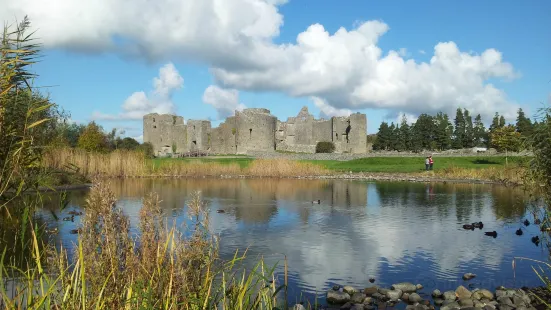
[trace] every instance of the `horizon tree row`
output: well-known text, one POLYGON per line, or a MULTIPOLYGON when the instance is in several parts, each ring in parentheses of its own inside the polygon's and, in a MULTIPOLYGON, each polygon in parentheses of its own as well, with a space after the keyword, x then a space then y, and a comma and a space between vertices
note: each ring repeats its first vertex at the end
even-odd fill
POLYGON ((533 122, 525 114, 521 108, 517 111, 517 117, 515 125, 507 124, 504 116, 496 112, 489 128, 485 127, 480 114, 473 119, 468 109, 457 108, 453 124, 447 113, 439 112, 435 116, 424 113, 419 116, 416 122, 409 124, 404 114, 399 124, 390 123, 383 121, 380 126, 373 142, 373 150, 418 152, 422 150, 437 150, 442 151, 446 150, 479 147, 495 148, 499 151, 507 150, 512 151, 519 151, 525 146, 525 142, 539 123, 533 122))

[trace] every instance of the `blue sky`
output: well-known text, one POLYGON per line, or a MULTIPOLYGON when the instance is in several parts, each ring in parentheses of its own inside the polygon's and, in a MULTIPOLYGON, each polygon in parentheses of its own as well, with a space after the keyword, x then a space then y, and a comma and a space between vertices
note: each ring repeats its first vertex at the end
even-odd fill
POLYGON ((7 22, 24 13, 28 14, 45 46, 43 60, 33 68, 40 76, 35 84, 48 87, 52 99, 72 114, 71 118, 79 123, 95 119, 107 129, 114 127, 126 129, 126 136, 141 136, 142 126, 139 115, 162 106, 188 119, 212 119, 215 126, 237 106, 269 108, 280 120, 296 115, 302 106, 308 106, 312 114, 328 116, 358 111, 366 113, 368 118, 368 133, 375 133, 382 120, 395 121, 399 112, 415 116, 420 112, 453 111, 459 103, 488 119, 496 110, 511 117, 519 106, 531 115, 547 100, 551 90, 551 42, 550 1, 367 1, 351 0, 343 1, 275 0, 227 0, 220 9, 219 0, 206 0, 199 5, 196 0, 182 0, 182 5, 173 8, 171 1, 159 0, 159 6, 171 11, 181 11, 173 18, 186 17, 181 21, 139 7, 126 11, 120 18, 130 25, 114 22, 107 13, 124 9, 122 0, 98 0, 97 4, 79 4, 70 0, 57 0, 59 6, 46 6, 34 0, 39 8, 29 9, 15 0, 4 0, 12 3, 8 12, 0 14, 7 22), (159 76, 161 67, 173 63, 167 74, 177 72, 184 80, 168 80, 164 94, 152 95, 154 78, 159 76), (364 37, 340 39, 335 33, 341 26, 351 33, 368 21, 379 22, 358 32, 364 37), (127 107, 143 106, 137 111, 123 111, 122 106, 134 92, 145 92, 144 100, 127 107), (396 57, 383 62, 358 53, 368 47, 380 48, 379 60, 393 50, 396 57), (439 42, 454 42, 458 52, 451 45, 441 46, 438 63, 423 69, 420 64, 430 63, 439 42), (320 33, 309 26, 319 24, 334 40, 329 49, 320 33), (58 17, 63 8, 79 13, 64 24, 58 17), (134 20, 143 22, 139 34, 130 29, 134 20), (297 43, 297 35, 307 32, 311 34, 301 44, 297 43), (479 56, 488 49, 496 49, 501 55, 491 54, 479 56), (397 64, 403 60, 413 62, 409 67, 397 64), (260 10, 249 3, 262 3, 264 9, 260 10), (290 43, 296 50, 281 52, 290 43), (214 88, 207 100, 205 90, 210 87, 214 88), (247 47, 245 42, 253 42, 258 49, 247 47), (212 22, 212 11, 221 22, 212 22), (131 48, 126 49, 122 43, 130 42, 131 48), (314 96, 321 104, 316 106, 314 96))

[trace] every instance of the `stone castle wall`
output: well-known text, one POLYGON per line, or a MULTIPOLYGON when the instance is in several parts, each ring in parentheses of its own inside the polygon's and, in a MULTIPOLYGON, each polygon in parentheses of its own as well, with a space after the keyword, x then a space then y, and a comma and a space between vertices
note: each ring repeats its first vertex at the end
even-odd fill
POLYGON ((192 151, 202 151, 219 154, 245 154, 249 152, 259 152, 281 151, 301 153, 315 153, 315 149, 318 142, 334 142, 337 153, 346 153, 361 154, 367 152, 367 119, 365 114, 356 113, 346 117, 333 117, 329 119, 315 119, 304 106, 296 117, 289 117, 286 122, 281 122, 266 109, 256 108, 236 111, 235 116, 229 117, 216 128, 211 128, 211 121, 201 120, 189 120, 185 125, 183 117, 170 115, 150 114, 144 116, 144 142, 152 143, 155 155, 170 155, 175 148, 176 153, 184 153, 192 151))

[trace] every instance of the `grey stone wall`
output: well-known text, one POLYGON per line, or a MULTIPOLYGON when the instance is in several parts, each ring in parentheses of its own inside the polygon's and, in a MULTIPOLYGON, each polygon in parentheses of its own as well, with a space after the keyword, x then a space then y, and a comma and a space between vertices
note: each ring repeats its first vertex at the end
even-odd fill
POLYGON ((268 109, 254 108, 236 112, 235 116, 228 118, 216 128, 211 128, 211 121, 201 120, 189 120, 184 126, 184 118, 179 116, 165 114, 161 115, 156 113, 145 115, 143 119, 144 141, 152 143, 156 155, 169 155, 176 147, 176 153, 182 153, 190 151, 202 151, 221 154, 243 154, 260 151, 267 152, 275 150, 302 153, 314 153, 317 142, 334 142, 337 153, 363 154, 367 152, 367 119, 365 114, 356 113, 346 117, 333 117, 329 120, 321 119, 317 120, 308 111, 307 107, 303 107, 296 117, 289 117, 286 122, 278 121, 276 117, 272 115, 268 109))
POLYGON ((277 119, 275 116, 271 115, 269 110, 265 109, 253 108, 255 109, 245 109, 242 111, 237 111, 235 116, 236 124, 237 154, 246 154, 247 150, 258 151, 274 151, 276 146, 275 141, 275 136, 277 119))
POLYGON ((153 114, 148 114, 143 117, 143 141, 151 143, 153 146, 154 154, 157 156, 164 156, 172 153, 174 146, 177 152, 181 149, 185 148, 186 127, 184 124, 184 118, 176 115, 151 113, 153 114))
POLYGON ((187 125, 187 146, 185 151, 210 151, 211 129, 211 122, 204 120, 188 120, 187 125))

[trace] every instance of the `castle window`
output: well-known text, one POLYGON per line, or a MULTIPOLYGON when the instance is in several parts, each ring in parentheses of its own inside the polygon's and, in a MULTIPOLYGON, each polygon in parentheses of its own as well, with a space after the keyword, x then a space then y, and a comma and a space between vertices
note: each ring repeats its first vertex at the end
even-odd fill
POLYGON ((153 122, 155 122, 155 118, 153 118, 153 122))
POLYGON ((154 124, 153 128, 156 129, 157 128, 154 124))
POLYGON ((250 137, 252 137, 252 128, 249 129, 250 133, 250 137))

